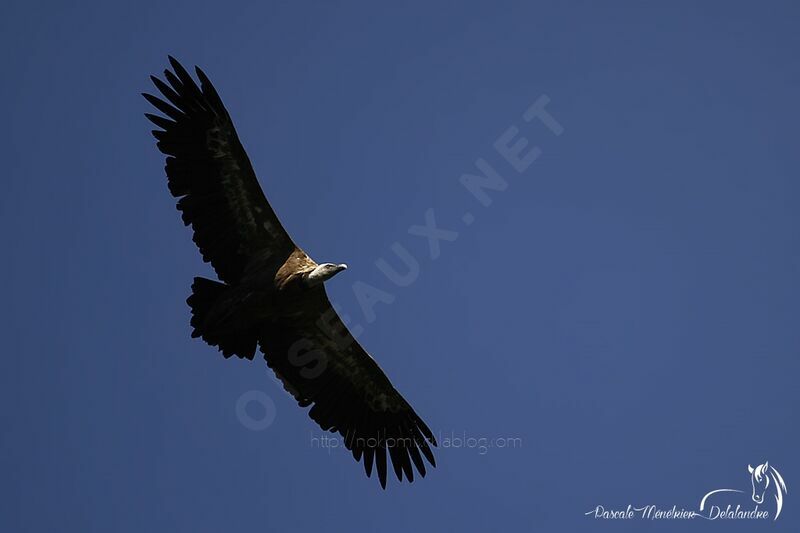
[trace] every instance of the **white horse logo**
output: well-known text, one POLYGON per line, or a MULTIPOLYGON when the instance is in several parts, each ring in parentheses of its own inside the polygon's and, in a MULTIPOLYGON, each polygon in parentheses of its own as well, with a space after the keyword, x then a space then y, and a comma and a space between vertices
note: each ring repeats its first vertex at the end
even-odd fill
MULTIPOLYGON (((748 464, 748 471, 751 475, 752 493, 752 500, 757 504, 763 504, 766 493, 771 489, 774 493, 776 504, 776 510, 774 519, 776 521, 781 512, 783 504, 783 497, 787 492, 787 487, 780 473, 766 461, 754 468, 748 464)), ((717 489, 706 494, 702 499, 700 503, 700 511, 704 511, 706 501, 711 495, 721 492, 729 492, 742 493, 746 491, 735 489, 717 489)))
POLYGON ((763 503, 765 494, 771 486, 775 492, 776 506, 776 520, 781 511, 783 503, 783 497, 787 490, 786 484, 778 471, 766 462, 754 468, 748 464, 748 470, 751 475, 752 490, 752 497, 753 501, 759 504, 763 503))

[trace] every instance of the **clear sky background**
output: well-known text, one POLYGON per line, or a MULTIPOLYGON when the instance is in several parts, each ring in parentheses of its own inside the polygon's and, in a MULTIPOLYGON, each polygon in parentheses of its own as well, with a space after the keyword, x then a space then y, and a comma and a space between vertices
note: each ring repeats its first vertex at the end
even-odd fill
MULTIPOLYGON (((800 438, 797 423, 800 328, 800 243, 798 239, 800 84, 800 10, 794 2, 430 2, 402 3, 265 2, 37 3, 11 1, 0 7, 3 124, 0 129, 2 273, 0 392, 0 530, 9 532, 416 531, 799 530, 800 438), (319 261, 347 262, 351 268, 328 283, 329 294, 364 332, 359 338, 441 440, 437 469, 412 486, 391 480, 385 493, 347 453, 313 444, 321 432, 275 381, 262 361, 227 360, 189 335, 187 297, 193 275, 209 275, 173 205, 139 92, 151 89, 147 76, 165 69, 168 52, 189 65, 200 64, 217 85, 270 200, 294 239, 319 261), (781 471, 790 489, 777 523, 603 522, 583 515, 599 504, 696 508, 704 492, 723 487, 749 489, 747 466, 768 461, 781 471), (482 157, 509 183, 486 208, 459 183, 482 157), (516 172, 492 145, 512 126, 542 153, 523 173, 516 172), (419 261, 419 277, 407 287, 396 287, 375 265, 381 257, 400 268, 392 244, 403 245, 419 261), (248 390, 274 408, 272 424, 258 432, 241 423, 236 404, 248 390), (459 232, 432 260, 426 239, 408 233, 432 207, 438 226, 459 232), (393 295, 392 304, 376 304, 371 322, 352 293, 359 280, 393 295), (558 137, 537 119, 526 123, 522 113, 543 94, 563 131, 558 137), (443 442, 453 436, 518 443, 485 449, 443 442)), ((245 416, 263 419, 265 406, 252 401, 245 416)), ((752 506, 747 493, 729 502, 752 506)))

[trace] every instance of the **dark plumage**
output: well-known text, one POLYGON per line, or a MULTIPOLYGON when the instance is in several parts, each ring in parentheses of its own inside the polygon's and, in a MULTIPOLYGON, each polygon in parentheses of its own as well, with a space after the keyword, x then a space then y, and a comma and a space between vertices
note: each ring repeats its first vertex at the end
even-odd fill
POLYGON ((200 337, 225 355, 251 359, 259 347, 267 363, 302 407, 311 406, 309 415, 324 430, 339 433, 357 461, 362 461, 369 477, 375 464, 382 487, 386 487, 387 452, 398 480, 413 481, 414 467, 424 477, 426 470, 422 456, 435 467, 435 461, 429 444, 436 445, 433 434, 402 396, 395 389, 377 364, 352 336, 333 308, 322 283, 347 266, 315 262, 291 240, 267 201, 221 99, 205 74, 196 67, 200 87, 175 59, 169 58, 173 71, 164 71, 165 82, 151 77, 164 99, 145 93, 144 97, 166 117, 145 114, 159 129, 153 131, 159 149, 165 154, 169 190, 177 199, 184 223, 193 228, 193 238, 206 262, 210 262, 221 281, 195 278, 188 302, 192 311, 193 337, 200 337))

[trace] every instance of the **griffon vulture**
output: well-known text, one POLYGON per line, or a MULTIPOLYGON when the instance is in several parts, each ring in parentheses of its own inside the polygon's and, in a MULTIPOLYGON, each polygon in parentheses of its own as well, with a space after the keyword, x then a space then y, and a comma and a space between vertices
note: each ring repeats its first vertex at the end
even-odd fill
POLYGON ((388 453, 398 480, 414 481, 412 463, 423 477, 426 471, 422 456, 434 467, 436 462, 428 443, 437 446, 432 432, 392 384, 375 361, 350 334, 329 301, 323 283, 346 268, 345 264, 317 263, 292 241, 265 197, 232 122, 218 94, 204 72, 196 67, 199 85, 173 57, 168 58, 173 70, 164 70, 165 81, 150 77, 163 98, 142 94, 164 117, 146 113, 146 117, 161 129, 152 131, 160 151, 166 154, 166 172, 169 190, 176 199, 184 223, 193 228, 193 238, 206 262, 210 262, 220 281, 195 277, 190 298, 192 335, 219 349, 226 358, 235 356, 252 360, 258 347, 272 370, 302 407, 312 406, 308 414, 324 430, 340 433, 356 461, 362 461, 368 477, 375 465, 381 486, 385 488, 388 453))

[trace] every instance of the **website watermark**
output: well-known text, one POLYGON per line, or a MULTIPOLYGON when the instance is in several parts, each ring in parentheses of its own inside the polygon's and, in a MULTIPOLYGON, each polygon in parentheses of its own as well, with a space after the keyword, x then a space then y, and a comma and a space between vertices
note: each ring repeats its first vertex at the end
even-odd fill
MULTIPOLYGON (((378 320, 380 306, 393 304, 401 291, 413 285, 420 277, 425 267, 441 257, 443 250, 469 231, 474 231, 483 211, 499 203, 495 201, 514 187, 514 177, 523 177, 544 153, 542 146, 532 140, 535 138, 560 137, 567 130, 551 109, 551 98, 543 93, 526 106, 491 142, 491 149, 463 168, 463 172, 453 177, 454 189, 465 201, 461 215, 441 223, 434 206, 426 208, 415 223, 408 224, 404 235, 414 237, 418 249, 414 253, 412 243, 407 246, 398 240, 390 243, 388 257, 380 256, 372 262, 383 278, 379 287, 360 279, 352 282, 351 291, 356 305, 343 306, 332 300, 330 309, 320 315, 315 324, 321 335, 342 351, 365 333, 367 327, 378 320), (355 308, 357 312, 352 314, 346 310, 355 308)), ((311 338, 303 337, 292 344, 287 355, 290 364, 304 380, 320 378, 328 369, 330 353, 315 344, 311 338)), ((255 397, 249 390, 236 403, 236 416, 246 429, 261 431, 271 426, 274 420, 274 403, 268 395, 255 397), (264 417, 250 417, 246 406, 260 404, 264 417)), ((470 443, 463 445, 454 436, 449 447, 473 447, 477 450, 508 447, 508 441, 486 438, 461 436, 470 443)), ((284 388, 288 385, 276 377, 284 388)))
MULTIPOLYGON (((487 437, 489 436, 472 435, 465 431, 459 432, 454 431, 448 432, 439 431, 435 436, 440 448, 445 449, 458 449, 473 450, 480 455, 485 455, 493 450, 520 449, 524 446, 522 437, 503 436, 487 437)), ((376 447, 379 443, 383 442, 387 448, 399 447, 406 448, 414 445, 413 438, 369 436, 356 438, 350 440, 338 434, 330 433, 324 433, 316 434, 312 432, 309 440, 311 448, 323 449, 329 451, 341 448, 347 448, 347 444, 351 442, 358 447, 376 447)))

